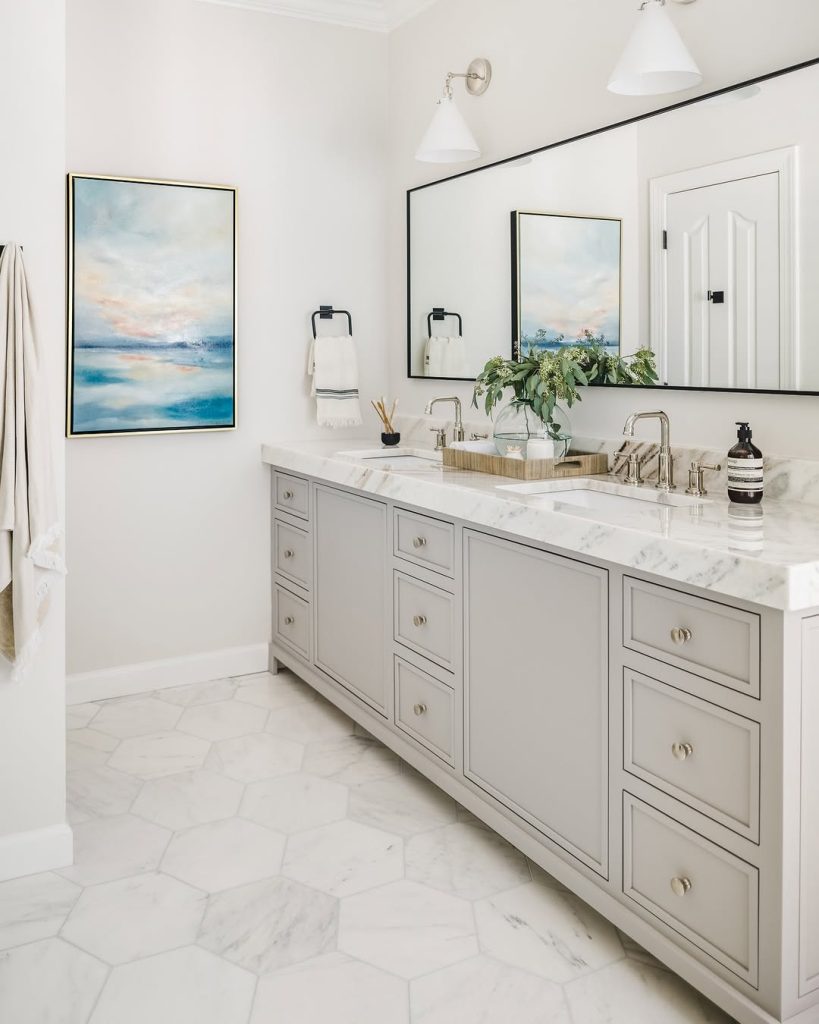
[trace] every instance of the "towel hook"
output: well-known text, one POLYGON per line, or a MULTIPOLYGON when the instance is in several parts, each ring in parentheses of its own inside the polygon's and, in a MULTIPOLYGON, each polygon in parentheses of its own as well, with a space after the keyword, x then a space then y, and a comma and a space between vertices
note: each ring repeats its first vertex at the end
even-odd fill
POLYGON ((459 337, 463 337, 463 327, 461 315, 458 313, 446 311, 444 307, 433 307, 432 312, 427 316, 428 330, 428 336, 432 338, 432 321, 444 321, 446 317, 456 317, 458 321, 458 327, 459 337))
POLYGON ((353 328, 351 314, 346 310, 335 310, 332 305, 321 305, 312 315, 312 328, 313 338, 317 339, 317 334, 316 319, 330 320, 337 315, 347 317, 349 325, 349 333, 351 337, 353 333, 353 328))

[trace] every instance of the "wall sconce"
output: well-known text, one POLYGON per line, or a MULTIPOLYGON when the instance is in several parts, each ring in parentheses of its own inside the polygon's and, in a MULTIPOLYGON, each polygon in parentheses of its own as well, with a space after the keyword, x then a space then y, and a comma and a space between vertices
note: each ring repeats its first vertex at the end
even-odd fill
MULTIPOLYGON (((638 19, 629 41, 608 84, 609 92, 625 95, 656 95, 676 92, 692 88, 702 82, 702 74, 665 9, 666 0, 646 0, 640 6, 638 19)), ((673 2, 687 4, 694 0, 674 0, 673 2)))
POLYGON ((486 59, 479 58, 472 61, 465 73, 447 73, 443 97, 438 100, 435 113, 416 153, 416 160, 431 163, 455 163, 472 161, 480 157, 481 151, 469 127, 455 104, 452 86, 453 79, 465 78, 466 91, 471 95, 479 96, 486 92, 491 81, 492 71, 490 62, 486 59))

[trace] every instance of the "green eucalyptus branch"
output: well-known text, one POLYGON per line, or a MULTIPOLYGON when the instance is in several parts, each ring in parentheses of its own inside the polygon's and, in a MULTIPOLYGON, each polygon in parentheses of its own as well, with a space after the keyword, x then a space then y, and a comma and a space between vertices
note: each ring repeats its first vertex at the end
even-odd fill
POLYGON ((595 337, 586 330, 581 344, 546 352, 530 351, 518 361, 506 360, 499 356, 489 360, 476 380, 471 404, 477 409, 482 397, 486 414, 490 415, 507 390, 513 390, 515 404, 529 406, 551 431, 556 427, 553 417, 556 404, 563 403, 568 407, 581 400, 580 388, 587 386, 609 386, 622 384, 651 385, 658 381, 654 352, 643 347, 630 356, 612 355, 606 352, 603 337, 595 337))

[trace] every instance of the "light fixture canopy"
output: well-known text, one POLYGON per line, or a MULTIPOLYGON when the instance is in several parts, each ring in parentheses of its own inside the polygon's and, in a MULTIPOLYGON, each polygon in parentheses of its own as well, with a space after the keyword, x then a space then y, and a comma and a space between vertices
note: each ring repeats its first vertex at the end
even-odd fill
MULTIPOLYGON (((656 95, 676 92, 692 88, 702 82, 702 75, 665 8, 665 0, 644 0, 639 9, 639 17, 628 43, 608 83, 609 91, 623 95, 656 95)), ((693 0, 674 0, 679 3, 689 3, 693 0)))
POLYGON ((483 57, 472 61, 465 73, 448 73, 444 87, 444 95, 438 100, 435 113, 416 153, 416 160, 431 163, 455 163, 473 161, 480 157, 481 151, 468 125, 459 110, 454 99, 452 83, 455 78, 463 78, 469 95, 479 96, 486 92, 491 81, 492 71, 490 62, 483 57))

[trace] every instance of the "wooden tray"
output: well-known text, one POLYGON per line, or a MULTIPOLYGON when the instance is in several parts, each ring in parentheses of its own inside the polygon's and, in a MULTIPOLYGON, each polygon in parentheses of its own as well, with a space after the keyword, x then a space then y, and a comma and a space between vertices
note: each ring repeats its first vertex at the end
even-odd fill
POLYGON ((589 453, 573 452, 563 458, 555 459, 531 460, 516 459, 450 448, 445 448, 442 453, 444 466, 501 476, 522 480, 541 480, 594 475, 608 473, 608 456, 604 453, 589 453))

